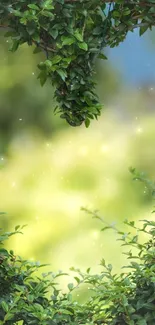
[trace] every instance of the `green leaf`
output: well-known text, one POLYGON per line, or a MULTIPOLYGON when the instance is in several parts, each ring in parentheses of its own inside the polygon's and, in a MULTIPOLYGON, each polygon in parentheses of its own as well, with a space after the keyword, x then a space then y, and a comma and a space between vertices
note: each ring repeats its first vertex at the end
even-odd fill
POLYGON ((33 40, 37 42, 38 43, 40 43, 40 39, 39 32, 38 34, 37 32, 33 34, 33 40))
POLYGON ((71 302, 72 300, 72 295, 69 293, 67 296, 67 300, 71 302))
POLYGON ((2 255, 8 257, 9 257, 9 254, 7 250, 3 248, 0 248, 0 255, 2 255))
POLYGON ((58 34, 58 30, 56 29, 51 29, 50 28, 49 33, 55 40, 57 38, 58 34))
POLYGON ((123 10, 123 15, 127 16, 128 15, 131 13, 130 9, 126 8, 127 9, 123 10))
POLYGON ((90 121, 87 117, 85 120, 85 124, 86 128, 88 128, 90 124, 90 121))
POLYGON ((140 27, 139 31, 139 35, 142 36, 147 30, 149 26, 142 26, 144 27, 140 27))
POLYGON ((63 47, 65 45, 73 45, 71 44, 75 43, 75 39, 71 37, 66 37, 62 36, 61 38, 63 47))
POLYGON ((138 320, 137 325, 147 325, 148 324, 145 319, 140 319, 142 320, 138 320))
POLYGON ((54 19, 54 14, 52 12, 45 10, 47 11, 43 11, 42 14, 43 16, 48 17, 54 19))
POLYGON ((61 309, 58 311, 65 315, 73 315, 73 312, 72 312, 68 310, 62 309, 61 311, 61 309))
POLYGON ((45 71, 41 71, 38 77, 38 78, 40 81, 41 86, 42 86, 46 83, 47 79, 47 75, 45 71))
POLYGON ((107 57, 102 53, 101 52, 98 56, 99 59, 107 60, 107 57))
POLYGON ((33 54, 36 54, 42 52, 42 49, 38 46, 34 49, 33 54))
POLYGON ((100 265, 105 267, 106 263, 105 264, 105 259, 103 257, 100 263, 100 265))
POLYGON ((14 37, 18 36, 18 33, 14 31, 9 31, 5 33, 4 37, 14 37))
POLYGON ((108 229, 112 229, 111 228, 110 226, 106 226, 100 230, 103 231, 104 231, 108 229))
POLYGON ((83 42, 82 43, 78 43, 78 47, 85 51, 89 50, 88 49, 88 47, 87 43, 83 42))
POLYGON ((78 277, 74 277, 74 279, 77 281, 78 285, 81 281, 78 277))
POLYGON ((66 77, 67 77, 67 73, 63 70, 61 69, 59 69, 55 71, 60 75, 60 76, 63 81, 65 81, 66 77))
POLYGON ((57 55, 52 58, 51 59, 52 64, 54 65, 58 63, 62 60, 62 57, 59 55, 57 55))
POLYGON ((51 0, 45 0, 47 1, 43 1, 42 4, 42 8, 45 9, 49 10, 54 9, 53 4, 52 6, 53 1, 51 0))
POLYGON ((3 301, 5 300, 1 301, 1 305, 4 311, 7 313, 9 309, 9 307, 5 301, 3 301))
POLYGON ((28 8, 35 10, 40 10, 40 9, 37 5, 33 4, 28 4, 28 8))
POLYGON ((83 42, 83 35, 79 32, 78 28, 74 33, 74 35, 78 41, 83 42))
MULTIPOLYGON (((12 312, 10 312, 6 314, 4 320, 5 321, 10 320, 14 318, 14 313, 12 312)), ((5 324, 4 322, 3 324, 5 324)))
POLYGON ((15 231, 17 231, 20 227, 20 225, 16 225, 18 226, 15 226, 15 231))
POLYGON ((26 27, 26 29, 29 35, 33 35, 36 30, 36 26, 35 22, 31 21, 33 22, 29 22, 26 27))
POLYGON ((68 287, 70 291, 72 290, 74 286, 73 287, 73 283, 69 283, 68 286, 68 287))
POLYGON ((119 18, 121 16, 121 12, 115 10, 114 12, 113 10, 112 17, 115 18, 119 18))
POLYGON ((9 49, 9 51, 14 52, 18 49, 19 45, 19 41, 18 40, 14 40, 11 45, 9 49))
POLYGON ((110 272, 112 271, 112 265, 110 264, 108 264, 107 267, 110 272))
POLYGON ((17 17, 21 17, 22 15, 20 11, 18 10, 12 10, 12 13, 17 17))

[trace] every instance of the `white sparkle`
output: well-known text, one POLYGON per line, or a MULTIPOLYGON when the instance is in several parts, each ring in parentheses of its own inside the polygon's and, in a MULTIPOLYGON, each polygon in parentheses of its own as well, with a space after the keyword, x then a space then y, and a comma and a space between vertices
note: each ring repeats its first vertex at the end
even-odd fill
POLYGON ((153 91, 154 89, 155 88, 151 87, 150 86, 149 91, 153 91))
POLYGON ((104 153, 106 153, 108 150, 109 149, 107 145, 103 145, 101 148, 101 151, 104 153))
POLYGON ((34 71, 33 73, 32 71, 32 75, 35 75, 34 71))
POLYGON ((143 132, 143 129, 140 127, 136 129, 136 133, 140 134, 141 133, 143 132))
POLYGON ((12 187, 14 188, 16 186, 16 182, 12 182, 12 187))
POLYGON ((4 161, 4 159, 5 158, 1 157, 1 161, 4 161))
POLYGON ((93 232, 93 236, 96 240, 97 239, 99 235, 100 234, 96 231, 93 232))
POLYGON ((20 118, 19 117, 19 121, 22 121, 24 119, 20 118))

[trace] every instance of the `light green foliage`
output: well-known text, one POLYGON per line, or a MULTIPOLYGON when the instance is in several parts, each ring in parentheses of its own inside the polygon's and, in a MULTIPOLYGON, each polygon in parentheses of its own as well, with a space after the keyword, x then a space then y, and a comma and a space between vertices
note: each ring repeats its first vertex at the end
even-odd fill
POLYGON ((58 103, 56 109, 67 122, 73 126, 78 126, 84 122, 87 128, 90 123, 90 119, 97 118, 100 114, 101 108, 95 91, 94 70, 94 65, 96 58, 106 59, 105 55, 102 53, 102 49, 107 46, 114 47, 124 40, 128 32, 138 26, 140 26, 140 36, 154 24, 154 13, 155 5, 153 1, 148 1, 145 6, 139 0, 127 2, 120 0, 114 3, 109 3, 107 9, 105 1, 101 0, 87 0, 83 1, 61 0, 41 0, 25 1, 21 0, 15 1, 7 0, 0 3, 0 25, 10 29, 6 36, 10 36, 12 40, 11 51, 15 52, 21 44, 36 45, 34 54, 43 49, 46 55, 46 60, 39 63, 40 73, 38 77, 42 87, 48 78, 55 87, 55 97, 58 103))

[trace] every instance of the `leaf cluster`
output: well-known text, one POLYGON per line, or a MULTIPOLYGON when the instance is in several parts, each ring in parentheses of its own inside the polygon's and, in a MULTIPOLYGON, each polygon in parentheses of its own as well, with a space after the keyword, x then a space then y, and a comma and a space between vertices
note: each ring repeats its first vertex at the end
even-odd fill
POLYGON ((71 126, 78 126, 84 122, 87 128, 90 123, 90 119, 96 118, 97 119, 101 112, 101 106, 96 95, 94 78, 95 68, 95 61, 97 58, 106 59, 102 51, 106 46, 114 47, 124 40, 128 32, 133 30, 136 27, 140 27, 140 35, 142 35, 146 30, 154 25, 155 5, 154 0, 142 1, 137 0, 131 1, 118 0, 114 2, 102 0, 85 0, 83 1, 70 0, 2 0, 0 4, 0 26, 3 28, 9 28, 9 32, 6 33, 6 37, 11 37, 12 43, 10 49, 13 53, 17 48, 24 43, 35 46, 34 53, 44 50, 46 57, 45 61, 39 63, 38 67, 40 71, 38 77, 42 86, 49 80, 55 88, 55 97, 58 104, 55 110, 60 113, 61 118, 64 118, 71 126))
MULTIPOLYGON (((123 246, 130 248, 125 253, 129 260, 129 264, 123 268, 128 270, 118 274, 113 273, 113 269, 111 264, 107 264, 103 258, 101 262, 102 271, 98 274, 91 274, 89 267, 86 272, 82 272, 78 269, 70 268, 75 274, 73 282, 68 284, 68 291, 64 293, 57 285, 57 278, 67 274, 60 271, 57 273, 50 272, 39 277, 36 272, 45 265, 24 260, 20 257, 15 255, 13 251, 4 248, 4 241, 14 234, 21 233, 22 228, 18 225, 13 232, 0 233, 0 325, 27 325, 31 324, 50 325, 76 325, 81 324, 98 325, 102 324, 111 325, 154 325, 155 313, 155 221, 143 220, 142 227, 137 227, 134 222, 125 220, 124 224, 132 230, 126 232, 118 230, 114 225, 106 225, 102 230, 112 229, 116 231, 123 246), (74 295, 74 291, 84 284, 89 285, 90 293, 88 300, 82 304, 75 300, 74 295), (141 234, 145 234, 146 241, 142 240, 141 234)), ((101 220, 96 211, 93 216, 101 220)))

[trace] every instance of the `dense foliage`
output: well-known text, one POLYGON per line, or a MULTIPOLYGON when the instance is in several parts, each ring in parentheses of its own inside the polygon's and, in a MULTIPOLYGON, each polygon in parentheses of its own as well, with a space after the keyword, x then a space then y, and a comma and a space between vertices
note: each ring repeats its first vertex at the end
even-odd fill
POLYGON ((83 1, 69 0, 19 0, 15 1, 11 0, 2 0, 0 4, 0 27, 10 29, 6 36, 11 36, 12 44, 10 49, 13 53, 18 47, 24 43, 35 46, 34 53, 44 49, 46 56, 45 61, 39 63, 38 68, 40 69, 39 78, 42 86, 48 78, 55 87, 55 95, 58 105, 55 110, 60 112, 62 117, 72 126, 76 126, 81 125, 84 121, 88 127, 91 119, 100 115, 101 108, 95 91, 94 70, 94 65, 96 58, 106 59, 105 55, 102 53, 102 49, 108 46, 112 47, 116 46, 125 39, 127 33, 137 27, 140 27, 140 36, 149 28, 153 27, 154 23, 155 5, 154 0, 144 1, 137 0, 131 1, 117 0, 116 2, 101 0, 87 0, 83 1))
MULTIPOLYGON (((105 225, 102 231, 113 228, 119 235, 119 240, 123 241, 123 246, 129 247, 129 251, 125 252, 130 262, 127 266, 128 271, 117 274, 113 273, 111 264, 107 264, 103 258, 101 262, 102 270, 100 274, 92 275, 89 267, 85 274, 79 270, 70 269, 78 274, 74 278, 74 283, 68 283, 68 292, 64 293, 58 288, 56 282, 58 277, 65 275, 61 272, 44 274, 40 278, 37 274, 37 269, 43 266, 38 263, 33 263, 23 259, 15 254, 12 250, 8 250, 2 247, 4 241, 14 234, 20 233, 22 228, 17 226, 14 232, 0 233, 0 240, 0 324, 13 325, 26 325, 30 324, 51 325, 69 324, 74 325, 83 324, 98 325, 102 324, 113 325, 154 325, 155 313, 155 298, 154 294, 155 282, 155 250, 154 246, 155 228, 155 221, 143 220, 142 227, 138 228, 133 221, 125 221, 126 226, 131 228, 131 231, 124 232, 119 230, 114 226, 105 225), (90 285, 90 297, 85 303, 81 304, 74 299, 74 291, 85 282, 90 285), (144 233, 146 240, 144 244, 142 235, 144 233)), ((96 212, 91 212, 94 218, 101 219, 96 212)))

